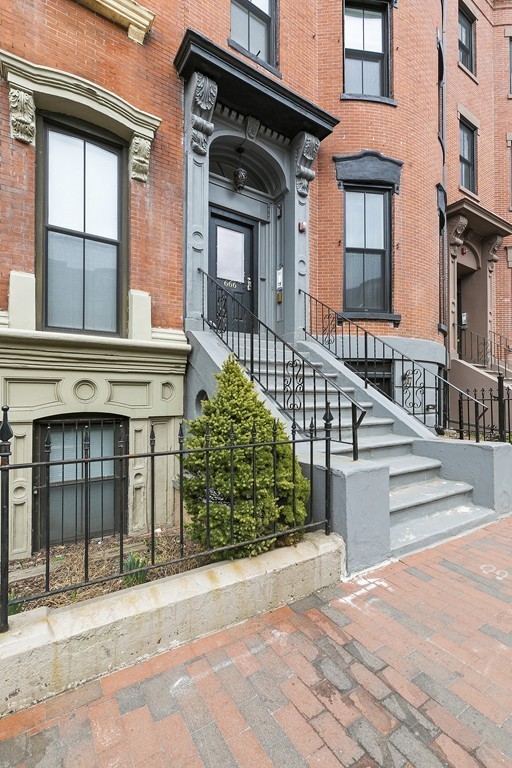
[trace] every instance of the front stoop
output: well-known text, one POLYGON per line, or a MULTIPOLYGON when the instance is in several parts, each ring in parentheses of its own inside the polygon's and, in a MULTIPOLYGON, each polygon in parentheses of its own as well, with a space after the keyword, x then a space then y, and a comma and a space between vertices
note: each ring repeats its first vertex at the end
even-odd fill
POLYGON ((335 534, 327 536, 321 531, 305 535, 304 540, 295 546, 279 548, 256 557, 218 563, 66 607, 54 609, 40 608, 10 617, 8 632, 0 635, 0 713, 9 714, 82 683, 253 617, 304 597, 320 589, 337 583, 345 574, 345 549, 343 539, 335 534))

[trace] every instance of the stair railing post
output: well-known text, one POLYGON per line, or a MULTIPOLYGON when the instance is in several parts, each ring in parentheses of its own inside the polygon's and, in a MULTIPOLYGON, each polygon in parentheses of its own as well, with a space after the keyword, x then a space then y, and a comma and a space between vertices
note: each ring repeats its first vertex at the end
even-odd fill
POLYGON ((8 406, 2 406, 3 416, 0 430, 0 484, 1 514, 0 529, 1 545, 0 558, 1 562, 0 573, 0 632, 6 632, 8 628, 9 573, 8 567, 9 561, 9 474, 8 470, 11 447, 10 443, 13 433, 8 421, 8 406))
POLYGON ((325 531, 326 535, 330 535, 332 524, 331 493, 331 426, 333 418, 328 401, 326 404, 326 411, 323 418, 325 430, 325 462, 326 466, 325 487, 325 504, 326 510, 325 515, 325 531))
POLYGON ((499 440, 501 442, 507 442, 506 435, 505 412, 504 383, 504 375, 500 371, 498 374, 498 418, 499 440))

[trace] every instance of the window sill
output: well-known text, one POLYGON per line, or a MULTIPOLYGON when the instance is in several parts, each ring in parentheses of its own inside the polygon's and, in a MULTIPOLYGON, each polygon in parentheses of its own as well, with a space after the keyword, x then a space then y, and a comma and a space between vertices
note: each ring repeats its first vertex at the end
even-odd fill
POLYGON ((473 191, 468 189, 461 185, 459 185, 459 190, 465 195, 473 199, 478 202, 480 202, 480 197, 473 191))
POLYGON ((361 94, 344 94, 344 93, 340 95, 340 100, 345 101, 361 101, 379 103, 385 104, 391 106, 396 107, 398 106, 397 101, 391 98, 382 96, 369 96, 361 94))
POLYGON ((458 63, 458 67, 467 75, 478 85, 479 81, 475 74, 470 70, 466 67, 459 61, 458 63))
POLYGON ((379 321, 392 322, 395 328, 401 323, 401 316, 402 315, 384 312, 367 312, 360 310, 356 311, 342 311, 337 314, 337 320, 338 324, 342 323, 344 319, 353 320, 359 320, 364 321, 368 320, 379 321))
POLYGON ((228 38, 227 42, 229 46, 249 59, 254 62, 281 79, 282 79, 282 73, 274 66, 262 59, 253 54, 246 49, 234 40, 230 38, 228 38))

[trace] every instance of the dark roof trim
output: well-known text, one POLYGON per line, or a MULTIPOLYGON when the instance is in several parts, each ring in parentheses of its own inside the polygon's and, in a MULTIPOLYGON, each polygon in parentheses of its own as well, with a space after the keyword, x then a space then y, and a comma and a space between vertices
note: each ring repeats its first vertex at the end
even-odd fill
POLYGON ((336 165, 336 175, 339 188, 342 189, 345 183, 354 184, 383 184, 392 187, 394 192, 399 193, 402 166, 403 161, 385 156, 379 152, 370 150, 364 150, 356 154, 334 156, 333 159, 336 165))
POLYGON ((469 227, 474 231, 482 236, 498 235, 502 237, 508 236, 512 234, 512 224, 475 202, 467 198, 461 198, 461 199, 447 206, 446 213, 447 219, 456 214, 462 215, 468 219, 469 227))
POLYGON ((340 120, 288 89, 261 71, 241 60, 194 30, 188 29, 185 34, 174 60, 174 64, 180 76, 188 81, 194 72, 198 71, 213 79, 218 84, 218 102, 243 114, 254 116, 267 127, 289 138, 294 138, 298 133, 305 131, 317 137, 321 140, 331 133, 340 120))

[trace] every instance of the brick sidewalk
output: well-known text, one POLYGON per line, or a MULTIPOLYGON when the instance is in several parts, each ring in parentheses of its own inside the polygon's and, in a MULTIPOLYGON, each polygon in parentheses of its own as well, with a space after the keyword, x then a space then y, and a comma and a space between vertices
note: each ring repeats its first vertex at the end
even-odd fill
POLYGON ((136 768, 234 768, 293 768, 300 766, 371 768, 438 768, 443 765, 458 768, 512 766, 512 520, 508 519, 449 543, 411 556, 360 579, 322 591, 306 599, 80 687, 0 721, 0 768, 136 768))

